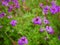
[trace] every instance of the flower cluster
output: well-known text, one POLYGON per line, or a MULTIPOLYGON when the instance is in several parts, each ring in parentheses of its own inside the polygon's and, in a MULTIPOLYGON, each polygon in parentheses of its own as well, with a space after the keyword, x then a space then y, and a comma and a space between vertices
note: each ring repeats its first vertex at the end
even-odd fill
POLYGON ((42 28, 40 28, 40 32, 44 32, 45 31, 49 33, 50 34, 54 34, 54 31, 52 27, 48 25, 50 24, 50 23, 48 19, 47 20, 47 15, 49 11, 53 14, 55 14, 59 12, 60 10, 60 6, 56 5, 56 3, 57 2, 53 1, 51 3, 52 6, 47 6, 49 5, 44 6, 43 3, 40 3, 39 5, 42 9, 43 15, 44 13, 44 18, 41 18, 38 16, 34 18, 33 18, 32 22, 35 24, 37 24, 41 26, 42 27, 43 23, 44 24, 44 28, 42 28))
MULTIPOLYGON (((0 30, 2 28, 5 29, 5 28, 7 29, 10 28, 11 26, 13 27, 16 26, 18 22, 17 22, 18 21, 13 19, 14 16, 15 16, 13 12, 15 12, 16 9, 20 8, 20 6, 18 0, 0 0, 1 6, 3 7, 2 10, 0 11, 0 18, 2 21, 1 21, 2 23, 0 23, 0 30), (7 27, 7 28, 5 27, 7 25, 7 26, 10 26, 10 27, 7 27), (6 18, 6 21, 7 23, 4 22, 6 18), (6 8, 6 10, 3 9, 3 8, 6 8), (6 12, 8 12, 6 13, 6 12), (5 12, 4 11, 5 11, 5 12), (13 14, 13 15, 12 14, 13 14), (8 23, 8 24, 7 24, 8 23)), ((53 1, 50 3, 51 5, 46 5, 44 6, 44 4, 43 3, 41 3, 39 5, 42 10, 42 13, 44 15, 42 19, 40 16, 37 16, 32 19, 32 22, 34 25, 38 25, 41 26, 39 30, 40 32, 44 32, 48 34, 54 34, 54 30, 53 27, 50 25, 50 23, 48 19, 47 16, 49 14, 49 11, 51 14, 56 14, 60 12, 60 6, 56 4, 56 1, 53 1)), ((28 45, 28 40, 27 37, 24 36, 22 37, 18 40, 18 45, 28 45)), ((22 7, 26 8, 27 11, 29 8, 25 6, 25 0, 22 0, 23 3, 23 6, 22 7)), ((48 39, 48 36, 47 37, 45 37, 45 40, 48 39)), ((60 36, 58 37, 60 41, 60 36)), ((23 21, 21 23, 24 24, 22 23, 23 21)), ((25 26, 25 25, 22 25, 25 26)), ((9 36, 12 37, 12 36, 9 36)), ((48 0, 47 1, 48 2, 48 0)), ((22 9, 22 8, 21 9, 22 9)), ((17 11, 16 11, 17 12, 17 11)), ((29 13, 30 13, 30 12, 29 13)), ((22 19, 23 20, 23 19, 22 19)), ((24 28, 25 29, 25 28, 24 28)), ((4 30, 3 30, 4 31, 4 30)), ((7 32, 7 31, 6 31, 7 32)), ((7 35, 7 34, 6 34, 7 35)), ((11 34, 12 35, 12 34, 11 34)), ((9 38, 9 37, 8 38, 9 38)), ((13 42, 13 41, 12 42, 13 42)))
MULTIPOLYGON (((18 0, 1 0, 0 2, 2 6, 7 7, 7 11, 8 13, 14 10, 15 10, 15 9, 20 7, 18 0)), ((3 11, 1 11, 0 16, 0 18, 6 17, 6 15, 8 19, 12 18, 12 15, 8 15, 3 11)), ((13 26, 16 26, 17 22, 16 20, 11 20, 10 24, 13 26)))
POLYGON ((46 26, 44 30, 43 28, 40 28, 40 32, 43 32, 45 30, 50 34, 53 34, 54 32, 53 28, 51 26, 47 26, 47 25, 48 23, 49 25, 49 20, 45 19, 47 18, 45 16, 44 19, 39 18, 41 17, 37 17, 32 19, 34 20, 32 22, 35 24, 42 25, 44 23, 46 26))
POLYGON ((1 1, 3 6, 5 6, 9 7, 8 10, 8 12, 10 12, 16 8, 19 8, 20 7, 19 4, 18 0, 3 0, 1 1), (9 3, 12 2, 12 4, 9 3))
POLYGON ((18 40, 18 43, 19 45, 23 45, 28 44, 28 39, 24 36, 22 37, 18 40))
POLYGON ((51 3, 51 6, 46 5, 45 7, 42 3, 40 3, 40 7, 44 10, 42 11, 44 15, 48 14, 49 11, 51 14, 55 14, 60 12, 60 6, 58 5, 56 5, 56 1, 53 0, 51 3))

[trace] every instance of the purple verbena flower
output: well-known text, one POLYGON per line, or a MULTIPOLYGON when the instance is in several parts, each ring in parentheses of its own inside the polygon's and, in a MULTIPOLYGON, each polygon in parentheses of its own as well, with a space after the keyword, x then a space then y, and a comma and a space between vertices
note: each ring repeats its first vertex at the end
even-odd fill
POLYGON ((60 6, 56 6, 58 11, 56 12, 60 12, 60 6))
POLYGON ((48 14, 48 10, 51 8, 49 6, 45 6, 43 9, 43 14, 45 14, 43 15, 48 14))
POLYGON ((3 0, 2 3, 2 5, 8 6, 10 1, 12 0, 3 0))
POLYGON ((28 44, 28 39, 24 36, 22 37, 18 40, 18 43, 19 45, 23 45, 28 44))
POLYGON ((14 8, 12 5, 9 5, 8 12, 11 12, 14 8))
POLYGON ((42 28, 40 28, 40 32, 44 32, 44 29, 42 28))
POLYGON ((57 6, 51 6, 50 11, 52 14, 56 14, 58 11, 58 10, 57 6))
POLYGON ((42 9, 44 7, 43 3, 40 3, 39 5, 42 9))
POLYGON ((19 8, 20 7, 18 3, 15 3, 16 8, 19 8))
POLYGON ((12 1, 17 9, 18 8, 20 7, 19 4, 18 0, 12 0, 12 1))
POLYGON ((3 18, 5 15, 5 13, 3 12, 0 14, 0 18, 3 18))
POLYGON ((16 20, 13 20, 9 23, 13 26, 16 26, 17 22, 16 20))
POLYGON ((41 18, 39 17, 35 17, 37 18, 33 18, 32 22, 35 24, 37 24, 41 25, 42 23, 41 18))
POLYGON ((49 24, 49 22, 44 16, 44 21, 43 19, 44 24, 49 24))
POLYGON ((8 3, 3 1, 2 4, 3 5, 8 6, 8 3))
POLYGON ((53 0, 51 3, 52 6, 56 5, 56 1, 53 0))
POLYGON ((49 34, 53 34, 54 32, 53 28, 50 26, 46 26, 46 30, 49 34))

